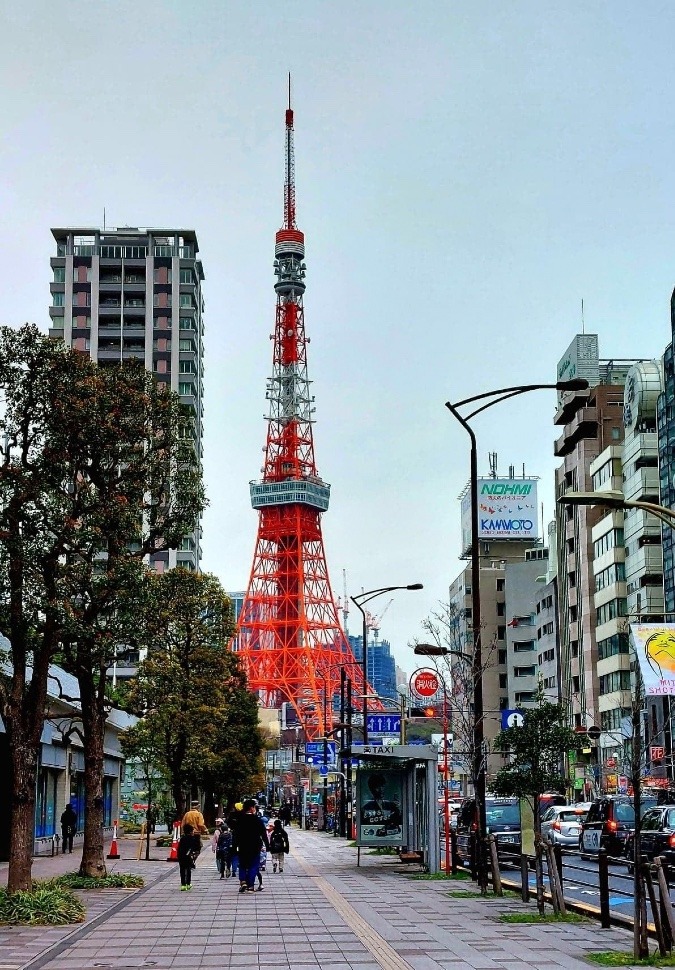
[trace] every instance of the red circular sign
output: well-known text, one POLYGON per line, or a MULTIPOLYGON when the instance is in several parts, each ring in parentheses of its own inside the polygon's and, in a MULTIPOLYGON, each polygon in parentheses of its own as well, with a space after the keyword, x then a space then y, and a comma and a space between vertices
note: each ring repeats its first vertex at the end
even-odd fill
POLYGON ((438 675, 432 670, 420 670, 414 674, 411 680, 411 689, 418 697, 427 698, 433 697, 439 692, 440 683, 438 675))

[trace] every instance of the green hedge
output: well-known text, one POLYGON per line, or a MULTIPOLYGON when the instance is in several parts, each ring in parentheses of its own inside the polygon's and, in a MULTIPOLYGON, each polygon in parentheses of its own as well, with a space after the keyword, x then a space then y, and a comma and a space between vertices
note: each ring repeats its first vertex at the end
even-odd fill
POLYGON ((81 900, 67 887, 47 883, 38 885, 30 892, 23 891, 10 893, 4 888, 0 888, 0 924, 29 925, 62 925, 83 922, 85 918, 85 908, 81 900))

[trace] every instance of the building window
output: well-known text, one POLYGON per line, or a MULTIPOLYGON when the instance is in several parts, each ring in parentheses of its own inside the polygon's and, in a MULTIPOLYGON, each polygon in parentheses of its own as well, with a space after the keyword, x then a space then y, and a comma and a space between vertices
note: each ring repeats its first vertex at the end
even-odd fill
POLYGON ((598 641, 598 659, 603 660, 616 655, 629 653, 629 643, 628 634, 624 633, 619 633, 605 639, 598 641))
POLYGON ((194 318, 181 316, 179 320, 180 329, 185 330, 195 330, 196 328, 194 318))
POLYGON ((497 640, 504 640, 506 635, 506 629, 505 625, 501 625, 497 627, 497 640))
POLYGON ((195 392, 194 384, 190 382, 179 382, 179 395, 189 395, 194 396, 195 392))
POLYGON ((508 681, 507 674, 499 674, 499 687, 502 689, 506 689, 508 686, 508 681))
POLYGON ((496 608, 497 616, 501 617, 505 616, 505 602, 499 602, 496 604, 497 610, 496 608))
POLYGON ((528 677, 535 676, 536 670, 536 665, 528 665, 530 666, 514 667, 514 677, 528 677))
POLYGON ((624 598, 617 598, 597 608, 596 613, 596 625, 598 626, 618 617, 627 615, 627 600, 624 598))
POLYGON ((193 361, 189 360, 180 360, 179 365, 179 372, 182 374, 192 374, 196 373, 196 367, 193 361))
POLYGON ((194 277, 193 273, 191 269, 182 268, 180 271, 180 284, 194 285, 194 277))
POLYGON ((180 294, 180 308, 194 309, 194 305, 193 300, 191 294, 180 294))
POLYGON ((184 338, 179 340, 179 350, 185 352, 189 352, 196 353, 195 343, 189 338, 184 338))
POLYGON ((54 267, 54 283, 65 283, 65 267, 54 267))
POLYGON ((503 592, 505 587, 505 579, 503 578, 498 578, 496 581, 496 591, 499 592, 503 592))
POLYGON ((63 307, 65 304, 65 294, 62 292, 55 292, 53 295, 53 305, 56 307, 63 307))
POLYGON ((610 549, 624 546, 624 532, 623 528, 618 528, 609 531, 594 543, 594 557, 598 558, 610 549))
POLYGON ((614 692, 620 690, 630 690, 630 671, 621 670, 612 672, 599 678, 599 694, 602 695, 614 692))

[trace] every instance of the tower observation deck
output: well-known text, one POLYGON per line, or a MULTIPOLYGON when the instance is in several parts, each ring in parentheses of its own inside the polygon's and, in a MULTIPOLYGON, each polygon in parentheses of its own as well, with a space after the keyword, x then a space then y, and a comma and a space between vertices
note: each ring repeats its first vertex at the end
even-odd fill
POLYGON ((308 373, 303 299, 306 273, 304 235, 296 226, 295 204, 294 117, 290 102, 285 115, 284 225, 276 234, 274 263, 276 302, 272 373, 267 382, 267 436, 261 480, 250 482, 251 505, 259 514, 258 532, 248 587, 240 615, 236 645, 251 687, 267 706, 279 706, 286 700, 293 705, 310 738, 320 736, 332 726, 333 699, 340 680, 340 667, 344 665, 356 689, 363 689, 362 677, 339 621, 327 568, 321 528, 321 515, 329 508, 330 486, 320 478, 315 464, 313 434, 315 408, 308 373))

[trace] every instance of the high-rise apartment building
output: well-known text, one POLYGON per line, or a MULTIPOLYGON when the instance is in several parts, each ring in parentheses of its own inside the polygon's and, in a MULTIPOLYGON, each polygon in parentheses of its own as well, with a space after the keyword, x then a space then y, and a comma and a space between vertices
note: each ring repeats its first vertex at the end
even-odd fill
MULTIPOLYGON (((204 276, 194 230, 150 230, 127 227, 115 229, 69 228, 52 229, 57 251, 50 261, 53 275, 51 285, 50 336, 62 339, 69 347, 87 354, 102 367, 133 357, 142 360, 147 370, 153 373, 159 385, 175 391, 194 416, 194 431, 200 459, 202 455, 204 333, 202 283, 204 276)), ((184 539, 181 549, 158 553, 151 558, 158 572, 178 565, 197 570, 200 560, 200 528, 197 522, 193 535, 184 539)))
MULTIPOLYGON (((660 486, 660 504, 675 510, 675 290, 671 297, 671 340, 666 349, 663 358, 663 389, 658 401, 657 413, 660 486)), ((675 621, 675 530, 664 524, 662 534, 665 620, 675 621)))
MULTIPOLYGON (((557 505, 556 532, 560 646, 561 699, 574 726, 585 727, 599 724, 598 652, 596 630, 598 615, 594 599, 595 591, 593 529, 604 515, 598 507, 557 505)), ((558 379, 585 377, 592 386, 585 390, 567 392, 560 395, 554 423, 563 429, 555 444, 554 454, 564 460, 556 471, 556 498, 562 497, 566 491, 592 491, 591 465, 605 448, 623 443, 623 389, 627 374, 634 361, 600 361, 597 335, 580 334, 576 336, 558 365, 558 379)), ((614 513, 595 539, 605 552, 615 547, 623 548, 623 528, 617 520, 623 513, 614 513)))

